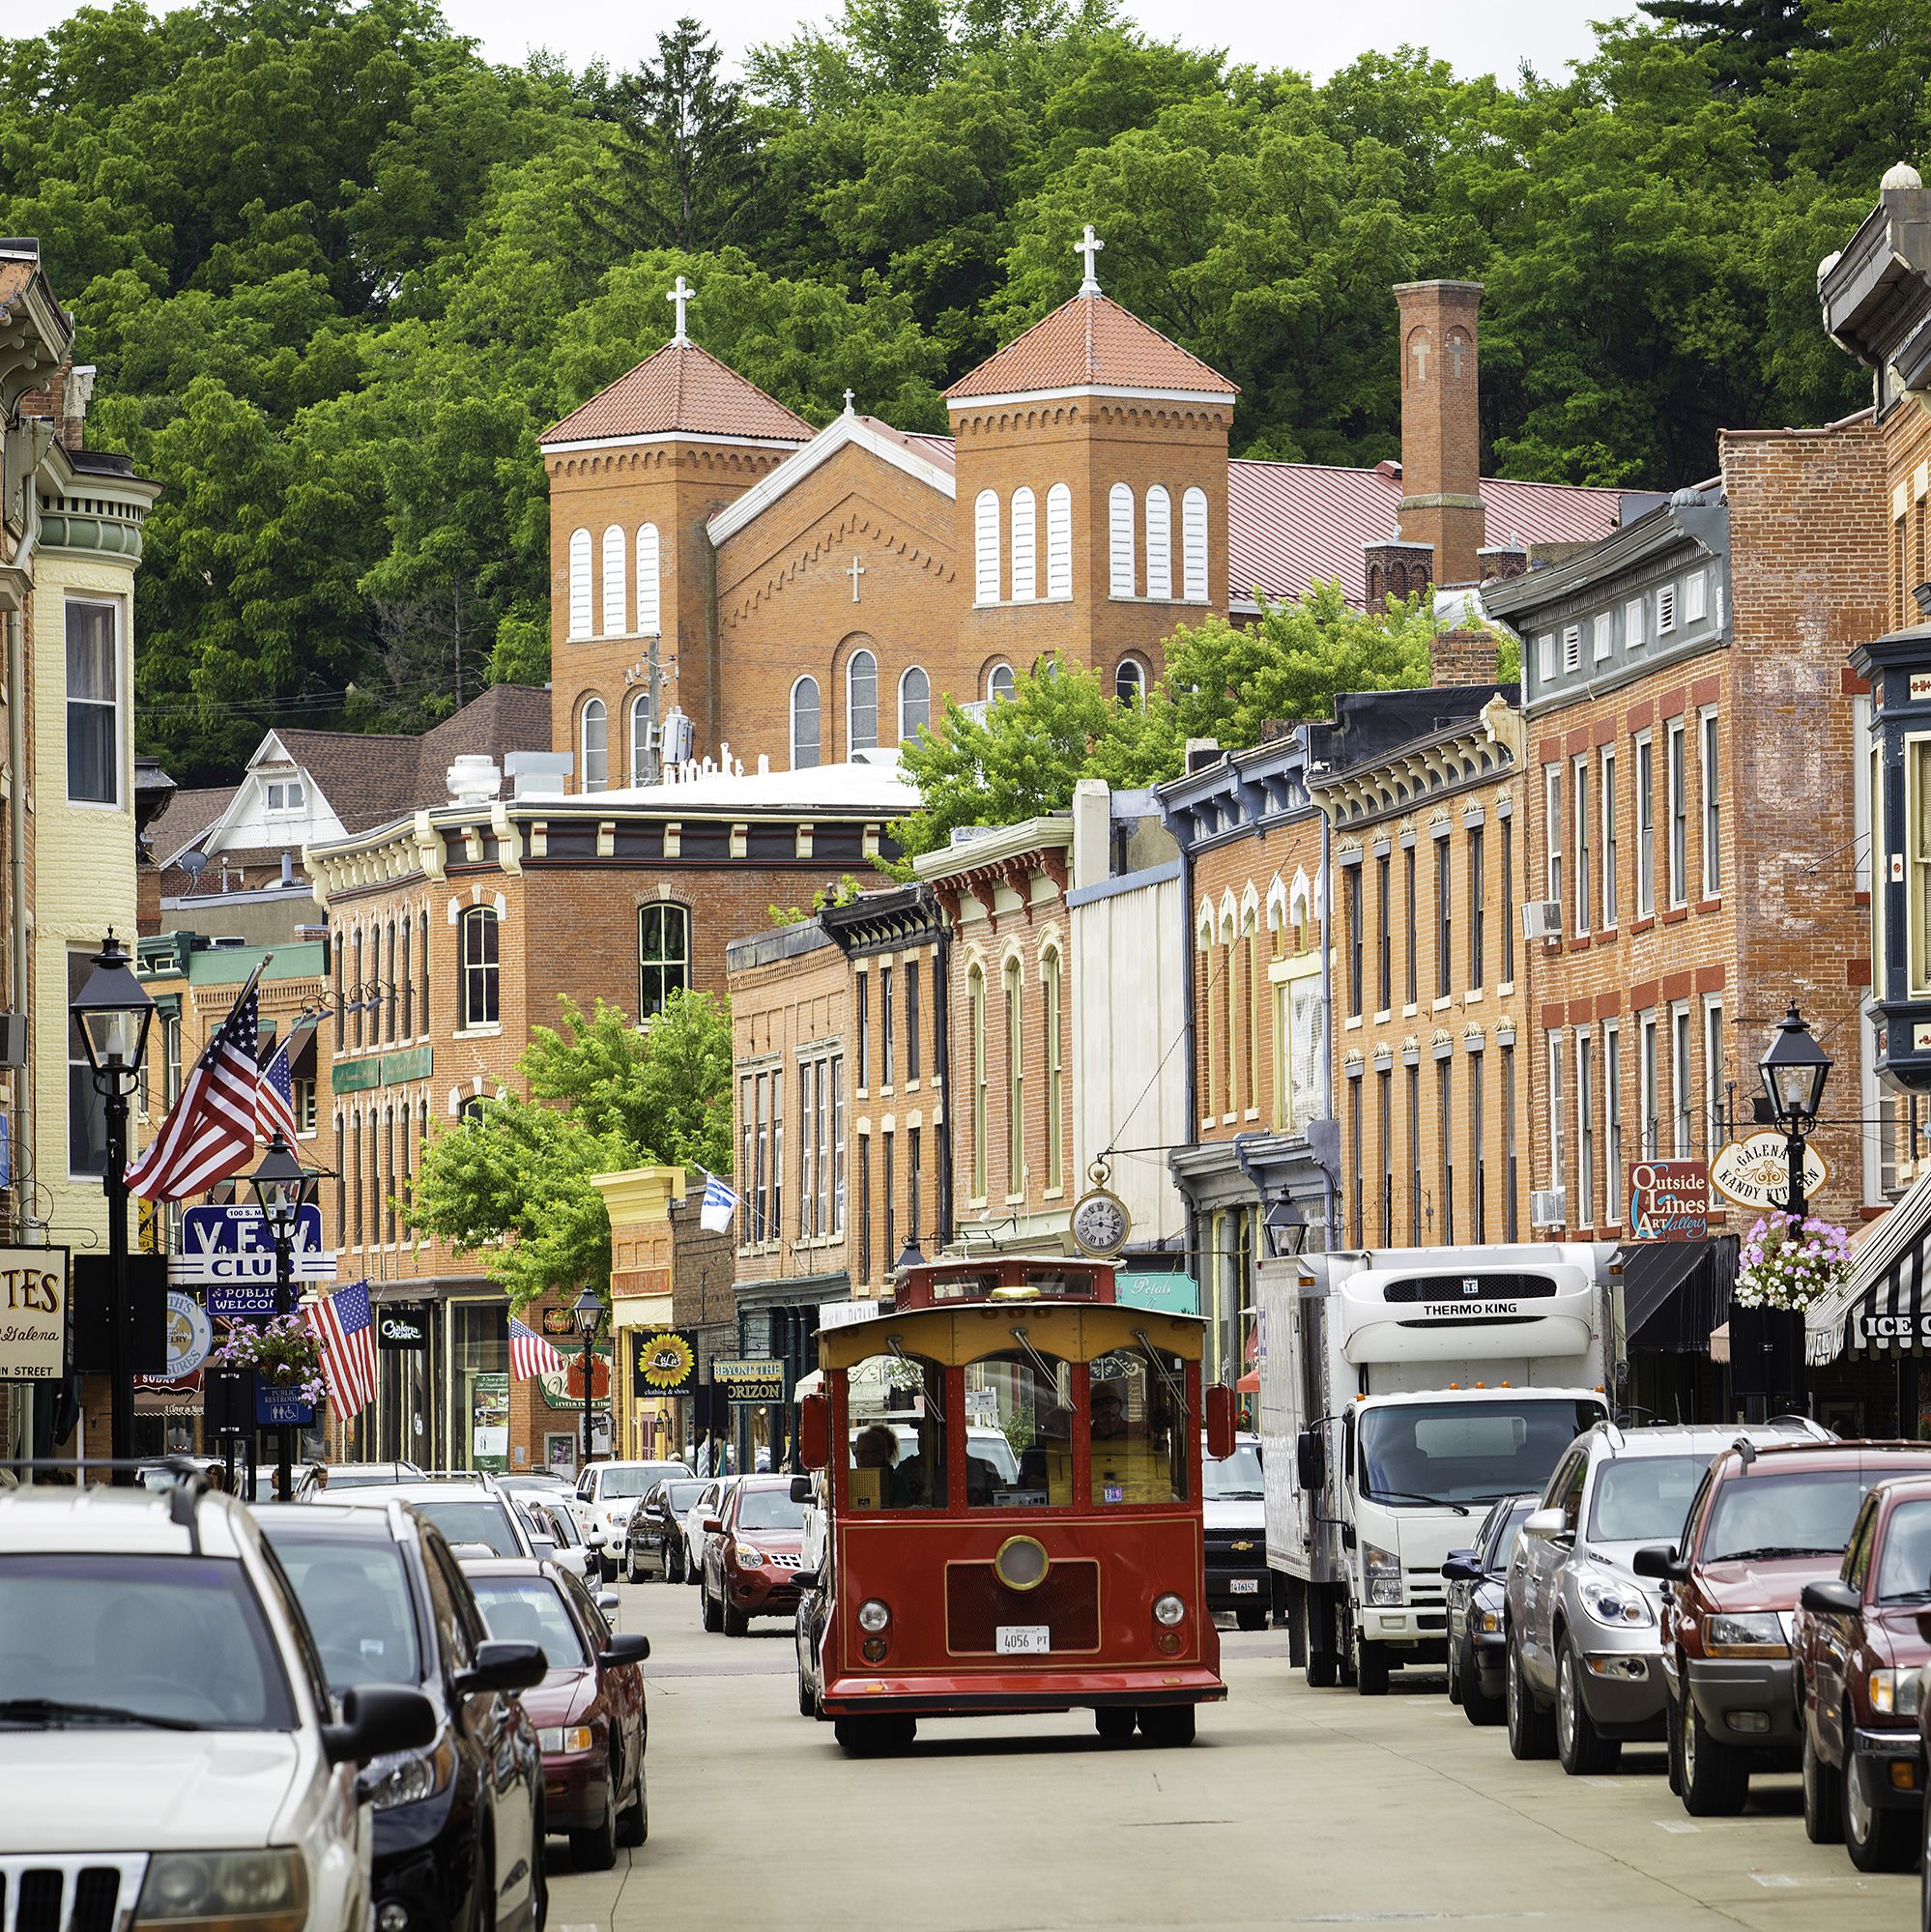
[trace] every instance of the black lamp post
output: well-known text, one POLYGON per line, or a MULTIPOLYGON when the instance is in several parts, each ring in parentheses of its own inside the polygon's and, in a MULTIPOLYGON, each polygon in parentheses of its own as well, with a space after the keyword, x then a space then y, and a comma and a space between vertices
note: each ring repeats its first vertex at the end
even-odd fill
MULTIPOLYGON (((248 1182, 274 1241, 275 1260, 275 1317, 288 1316, 292 1308, 292 1250, 309 1176, 279 1131, 275 1132, 248 1182)), ((293 1427, 284 1423, 277 1427, 277 1497, 284 1502, 292 1499, 293 1427)))
MULTIPOLYGON (((127 954, 109 928, 100 953, 92 957, 93 972, 69 1010, 80 1032, 94 1085, 104 1101, 105 1161, 102 1182, 107 1203, 112 1303, 110 1344, 111 1416, 111 1456, 118 1464, 132 1458, 133 1377, 130 1358, 127 1225, 127 1180, 129 1103, 140 1081, 154 1002, 135 977, 127 954)), ((130 1471, 117 1467, 115 1481, 130 1481, 130 1471)))
POLYGON ((1785 1137, 1788 1167, 1786 1212, 1800 1219, 1808 1211, 1804 1183, 1804 1139, 1815 1124, 1824 1089, 1833 1063, 1817 1043, 1793 1001, 1760 1067, 1773 1120, 1785 1137))
POLYGON ((592 1458, 592 1426, 591 1419, 593 1393, 591 1345, 604 1310, 603 1305, 593 1289, 587 1285, 575 1304, 572 1312, 575 1327, 582 1340, 582 1371, 584 1391, 583 1450, 583 1465, 588 1468, 592 1458))
POLYGON ((1304 1250, 1309 1230, 1305 1212, 1291 1197, 1284 1194, 1268 1208, 1264 1220, 1264 1228, 1271 1254, 1276 1260, 1298 1256, 1304 1250))

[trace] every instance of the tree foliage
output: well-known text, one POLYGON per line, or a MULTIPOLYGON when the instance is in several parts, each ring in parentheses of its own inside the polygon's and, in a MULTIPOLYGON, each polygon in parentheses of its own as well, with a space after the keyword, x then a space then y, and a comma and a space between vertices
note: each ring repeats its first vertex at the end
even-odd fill
POLYGON ((589 1284, 607 1295, 611 1263, 609 1217, 590 1176, 653 1165, 729 1171, 731 1161, 731 1034, 727 1010, 709 994, 678 993, 642 1033, 620 1010, 598 999, 590 1015, 566 996, 558 1028, 535 1026, 518 1064, 528 1095, 504 1092, 485 1102, 479 1114, 448 1125, 424 1147, 408 1214, 416 1233, 446 1240, 460 1254, 476 1254, 517 1309, 548 1292, 589 1284))
POLYGON ((1931 0, 1660 0, 1601 29, 1594 55, 1564 75, 1458 76, 1421 49, 1368 55, 1320 83, 1140 33, 1111 0, 856 0, 729 72, 702 19, 678 19, 636 73, 490 65, 423 0, 198 0, 161 14, 121 0, 0 45, 0 187, 11 232, 34 234, 101 382, 90 434, 161 481, 138 586, 140 735, 184 782, 231 771, 268 720, 419 729, 489 678, 547 673, 548 522, 536 434, 667 338, 666 285, 681 272, 699 287, 698 339, 815 420, 836 413, 843 389, 905 428, 943 430, 942 387, 1072 291, 1079 225, 1101 227, 1107 289, 1241 383, 1234 452, 1362 465, 1398 452, 1394 281, 1442 274, 1484 280, 1484 452, 1492 474, 1668 489, 1711 474, 1718 427, 1826 421, 1861 402, 1866 379, 1818 330, 1813 264, 1853 231, 1887 166, 1931 146, 1931 0))

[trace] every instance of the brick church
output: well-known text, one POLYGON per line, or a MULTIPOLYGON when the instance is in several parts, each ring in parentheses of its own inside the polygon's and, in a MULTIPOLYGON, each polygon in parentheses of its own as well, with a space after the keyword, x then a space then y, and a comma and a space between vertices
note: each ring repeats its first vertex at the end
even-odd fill
POLYGON ((1018 673, 1053 651, 1091 667, 1120 697, 1138 696, 1162 671, 1164 638, 1211 612, 1240 620, 1331 579, 1355 602, 1516 574, 1533 553, 1603 536, 1625 518, 1620 492, 1481 478, 1478 468, 1478 284, 1431 282, 1399 287, 1403 462, 1353 469, 1229 458, 1237 386, 1101 293, 1089 228, 1079 292, 947 390, 951 437, 903 431, 854 407, 818 430, 694 342, 686 307, 695 295, 678 276, 672 341, 543 434, 552 516, 552 744, 574 757, 573 789, 595 791, 654 782, 663 753, 805 768, 899 743, 934 716, 946 694, 967 703, 999 698, 1018 673))

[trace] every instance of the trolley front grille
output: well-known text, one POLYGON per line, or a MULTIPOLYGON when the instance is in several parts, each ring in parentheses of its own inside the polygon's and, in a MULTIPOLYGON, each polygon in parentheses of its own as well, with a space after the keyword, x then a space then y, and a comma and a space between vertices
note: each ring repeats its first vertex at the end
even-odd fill
POLYGON ((1099 1648, 1099 1565, 1090 1559, 1053 1561, 1045 1579, 1033 1589, 1016 1592, 1000 1582, 992 1563, 954 1562, 946 1570, 947 1645, 953 1655, 996 1655, 998 1629, 1003 1627, 1047 1627, 1050 1652, 1091 1653, 1099 1648))

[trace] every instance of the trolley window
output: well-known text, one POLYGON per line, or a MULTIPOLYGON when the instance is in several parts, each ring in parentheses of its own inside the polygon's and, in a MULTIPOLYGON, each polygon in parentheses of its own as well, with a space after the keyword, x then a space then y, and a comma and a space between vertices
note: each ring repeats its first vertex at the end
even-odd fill
POLYGON ((1135 1348, 1111 1352, 1089 1364, 1089 1405, 1091 1435, 1091 1501, 1097 1507, 1185 1501, 1189 1497, 1184 1361, 1159 1350, 1150 1355, 1135 1348))
POLYGON ((976 1426, 967 1434, 967 1503, 973 1509, 1016 1510, 1067 1507, 1074 1502, 1072 1365, 1059 1357, 1026 1346, 992 1353, 966 1366, 964 1374, 968 1419, 976 1426), (995 1428, 1013 1455, 1001 1457, 993 1444, 975 1445, 973 1439, 985 1428, 995 1428))
POLYGON ((892 1354, 866 1358, 847 1371, 848 1434, 847 1507, 855 1512, 913 1509, 944 1509, 948 1501, 945 1409, 945 1370, 940 1365, 916 1356, 892 1354))

